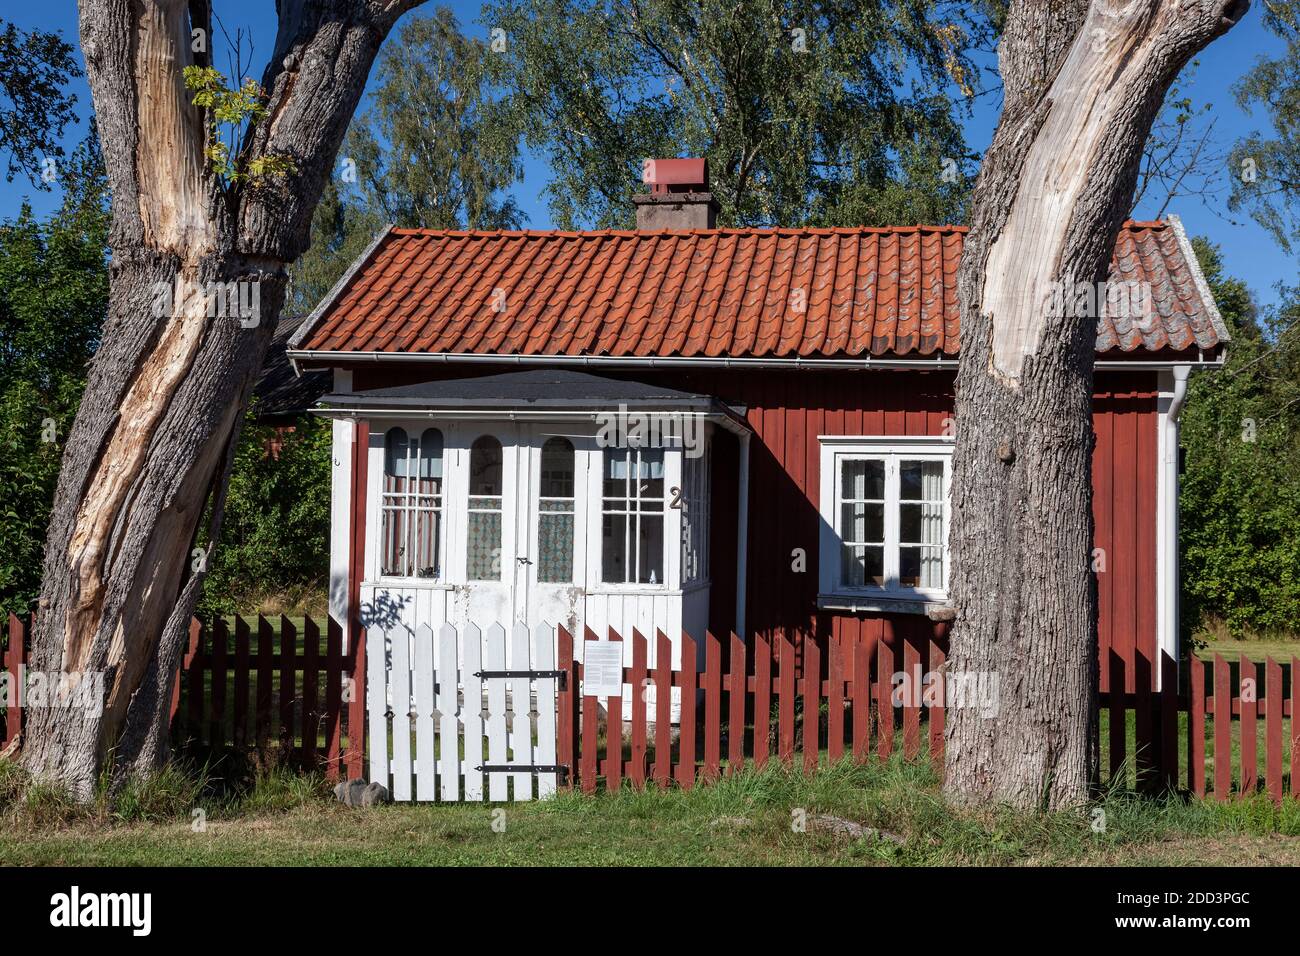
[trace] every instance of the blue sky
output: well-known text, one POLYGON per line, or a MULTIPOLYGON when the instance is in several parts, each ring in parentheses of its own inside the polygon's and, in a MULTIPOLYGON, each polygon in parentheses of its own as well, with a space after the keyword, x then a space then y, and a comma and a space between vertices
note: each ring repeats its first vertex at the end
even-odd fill
MULTIPOLYGON (((1249 115, 1238 108, 1230 89, 1258 57, 1278 54, 1282 44, 1263 28, 1257 3, 1244 21, 1202 53, 1193 81, 1186 89, 1197 104, 1211 104, 1216 120, 1216 135, 1225 145, 1266 123, 1266 117, 1249 115)), ((1263 230, 1248 220, 1232 223, 1222 205, 1209 207, 1198 199, 1182 199, 1169 210, 1180 215, 1192 235, 1205 234, 1222 247, 1228 273, 1245 279, 1261 304, 1277 301, 1274 286, 1280 281, 1296 284, 1297 261, 1283 254, 1263 230)), ((260 76, 263 60, 273 46, 275 19, 273 0, 215 0, 215 10, 232 36, 239 26, 251 34, 255 45, 253 76, 260 76)), ((9 5, 2 16, 22 29, 58 30, 75 45, 77 38, 76 9, 71 0, 57 0, 47 4, 9 5)), ((549 179, 549 168, 543 159, 531 156, 525 159, 523 180, 512 192, 532 228, 548 228, 552 222, 541 194, 549 179)), ((58 192, 42 193, 21 177, 8 184, 0 177, 0 219, 14 215, 26 197, 40 215, 57 207, 58 192)), ((980 97, 966 128, 969 144, 978 152, 988 147, 1001 103, 995 95, 980 97)), ((467 31, 482 36, 487 30, 477 22, 481 4, 472 0, 453 0, 448 4, 467 31)), ((84 117, 89 112, 90 94, 82 77, 71 84, 78 98, 77 112, 84 117)), ((84 122, 66 133, 65 148, 69 149, 84 136, 84 122)), ((1138 208, 1138 217, 1150 215, 1151 209, 1138 208)), ((218 54, 216 66, 225 68, 224 56, 218 54)))

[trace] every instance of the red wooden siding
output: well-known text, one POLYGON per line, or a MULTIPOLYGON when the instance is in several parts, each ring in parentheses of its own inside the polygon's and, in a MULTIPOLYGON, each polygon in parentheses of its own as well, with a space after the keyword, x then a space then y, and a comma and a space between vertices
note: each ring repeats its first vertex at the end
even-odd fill
MULTIPOLYGON (((592 369, 599 374, 710 394, 744 408, 751 428, 746 631, 768 637, 776 663, 782 634, 792 639, 815 631, 870 653, 884 640, 901 663, 906 643, 923 653, 931 639, 946 640, 946 630, 918 616, 817 612, 820 467, 819 435, 905 436, 941 435, 952 412, 953 370, 817 370, 683 368, 679 369, 592 369), (808 568, 802 575, 791 570, 792 550, 803 548, 808 568)), ((1094 402, 1094 510, 1097 547, 1105 550, 1105 572, 1098 575, 1101 689, 1109 690, 1108 653, 1113 647, 1126 663, 1145 657, 1140 673, 1156 675, 1156 519, 1157 463, 1156 372, 1099 371, 1094 402)), ((713 584, 709 622, 716 634, 734 628, 733 562, 735 531, 734 497, 717 493, 735 484, 735 453, 725 441, 714 469, 713 584)), ((407 365, 379 366, 371 364, 354 367, 354 388, 361 390, 443 378, 498 373, 498 366, 432 368, 407 365)), ((1138 667, 1127 668, 1127 690, 1132 691, 1138 667)))
MULTIPOLYGON (((1154 672, 1157 658, 1156 610, 1158 600, 1156 570, 1157 474, 1157 404, 1154 374, 1129 373, 1098 376, 1094 405, 1094 430, 1096 437, 1093 460, 1094 516, 1096 524, 1094 547, 1103 551, 1105 571, 1098 574, 1098 634, 1101 659, 1101 691, 1110 690, 1109 653, 1113 648, 1124 662, 1143 662, 1154 672)), ((1137 667, 1126 670, 1126 692, 1134 692, 1137 667)))

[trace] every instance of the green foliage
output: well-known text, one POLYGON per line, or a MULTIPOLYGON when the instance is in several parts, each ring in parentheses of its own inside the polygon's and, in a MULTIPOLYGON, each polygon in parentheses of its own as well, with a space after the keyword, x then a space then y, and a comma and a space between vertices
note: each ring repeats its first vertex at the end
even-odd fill
POLYGON ((1230 159, 1234 187, 1228 205, 1232 211, 1245 210, 1270 233, 1283 249, 1291 253, 1293 243, 1300 242, 1300 6, 1289 2, 1264 5, 1264 24, 1282 40, 1285 50, 1277 58, 1261 58, 1234 88, 1239 105, 1245 110, 1261 107, 1273 129, 1267 133, 1257 131, 1237 142, 1230 159))
POLYGON ((438 8, 431 17, 409 19, 385 46, 376 65, 374 86, 367 108, 352 125, 344 149, 345 156, 355 161, 365 205, 400 226, 434 228, 517 228, 521 218, 513 199, 502 195, 521 175, 516 134, 503 103, 492 97, 487 73, 490 54, 483 42, 465 37, 448 8, 438 8))
POLYGON ((291 268, 291 285, 286 313, 308 314, 323 300, 337 280, 364 251, 386 223, 383 216, 348 198, 334 178, 327 182, 313 216, 310 247, 291 268))
POLYGON ((44 538, 63 448, 84 386, 85 366, 96 345, 107 306, 108 278, 105 258, 109 220, 106 185, 94 131, 74 153, 65 178, 67 192, 62 209, 45 221, 37 221, 25 206, 17 218, 0 224, 0 542, 0 612, 26 614, 35 602, 39 588, 44 538))
POLYGON ((192 769, 182 761, 174 761, 147 777, 130 777, 112 801, 102 792, 99 800, 103 808, 110 811, 115 820, 123 822, 156 822, 187 817, 193 808, 200 806, 204 795, 211 790, 212 784, 207 768, 192 769))
POLYGON ((464 37, 450 11, 439 7, 432 16, 409 18, 385 44, 377 61, 374 84, 363 112, 352 122, 335 172, 314 214, 311 247, 294 266, 290 308, 300 312, 309 312, 387 222, 403 227, 508 229, 522 226, 523 216, 505 191, 522 176, 514 116, 492 89, 489 73, 491 54, 482 42, 464 37))
POLYGON ((0 758, 0 814, 2 814, 15 804, 20 801, 29 781, 28 775, 18 763, 5 758, 0 758))
POLYGON ((330 423, 309 415, 298 418, 294 432, 283 434, 277 460, 271 456, 266 444, 276 438, 275 428, 255 422, 255 406, 247 414, 237 450, 225 507, 220 539, 208 559, 209 572, 199 610, 209 615, 242 610, 247 598, 308 583, 323 584, 328 574, 331 438, 330 423))
POLYGON ((298 809, 333 798, 332 788, 322 775, 313 773, 301 773, 282 767, 275 767, 257 774, 244 789, 233 796, 228 811, 233 814, 263 814, 282 813, 298 809))
POLYGON ((0 152, 6 160, 6 180, 11 181, 18 172, 23 172, 34 185, 46 190, 45 161, 61 158, 64 154, 59 142, 68 123, 74 120, 75 96, 65 92, 64 88, 71 77, 80 75, 74 56, 74 48, 58 34, 35 30, 21 33, 13 24, 0 20, 0 152))
POLYGON ((247 79, 236 89, 227 88, 224 76, 212 67, 187 66, 183 71, 186 88, 194 92, 192 104, 207 111, 209 127, 208 145, 205 153, 214 170, 227 184, 258 183, 270 177, 285 176, 297 171, 294 163, 287 156, 272 154, 255 156, 242 163, 231 160, 232 144, 240 130, 255 124, 266 116, 265 91, 255 80, 247 79))
POLYGON ((548 156, 555 178, 546 190, 557 226, 627 227, 633 222, 632 196, 646 158, 706 155, 723 225, 874 225, 903 222, 961 221, 969 191, 968 160, 955 100, 970 100, 977 75, 968 54, 989 38, 1001 11, 997 2, 961 9, 946 3, 875 0, 830 5, 799 0, 500 0, 484 10, 483 24, 504 31, 505 46, 493 61, 530 147, 548 156))
POLYGON ((1232 337, 1227 366, 1221 372, 1193 375, 1180 426, 1186 465, 1180 488, 1180 533, 1183 556, 1184 626, 1192 629, 1212 618, 1221 619, 1236 636, 1251 631, 1295 631, 1300 617, 1300 515, 1300 351, 1300 291, 1284 290, 1283 305, 1259 319, 1243 282, 1224 276, 1217 248, 1198 238, 1194 246, 1232 337))

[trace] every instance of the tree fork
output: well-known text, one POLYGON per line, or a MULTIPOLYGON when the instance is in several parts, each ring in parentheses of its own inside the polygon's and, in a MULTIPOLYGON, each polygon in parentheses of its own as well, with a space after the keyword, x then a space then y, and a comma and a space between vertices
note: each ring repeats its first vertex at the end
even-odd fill
POLYGON ((990 718, 974 707, 953 707, 947 725, 945 792, 957 804, 1007 803, 1024 809, 1060 809, 1085 803, 1098 772, 1096 590, 1092 576, 1091 431, 1095 318, 1047 308, 1052 291, 1102 282, 1135 185, 1143 145, 1169 85, 1190 58, 1237 22, 1249 6, 1246 0, 1062 0, 1012 3, 998 56, 1006 94, 1004 111, 978 178, 958 279, 963 338, 956 388, 951 538, 953 622, 949 672, 996 674, 999 690, 998 713, 990 718))
POLYGON ((22 760, 35 777, 64 785, 87 800, 116 746, 119 778, 154 770, 166 756, 171 677, 203 578, 203 561, 190 568, 206 505, 212 503, 211 539, 217 536, 233 441, 285 297, 286 267, 306 249, 313 212, 380 44, 394 24, 418 0, 279 0, 276 45, 263 76, 267 115, 245 132, 235 162, 283 156, 292 168, 274 181, 223 182, 207 164, 208 129, 184 86, 183 69, 207 59, 193 53, 192 29, 210 30, 207 0, 80 0, 80 34, 113 203, 109 303, 104 330, 79 411, 66 444, 49 527, 31 667, 48 675, 102 675, 105 692, 100 708, 44 707, 29 712, 22 760), (162 289, 205 290, 231 282, 257 285, 257 324, 209 315, 204 294, 178 296, 175 309, 154 310, 162 289))

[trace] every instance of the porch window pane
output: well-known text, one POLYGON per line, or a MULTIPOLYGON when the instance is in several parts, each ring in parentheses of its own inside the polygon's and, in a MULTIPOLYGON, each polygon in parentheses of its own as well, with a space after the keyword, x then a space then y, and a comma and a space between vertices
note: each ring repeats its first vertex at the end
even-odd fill
POLYGON ((664 520, 662 516, 642 515, 639 520, 637 567, 637 583, 646 584, 655 584, 662 583, 664 579, 663 565, 664 549, 663 545, 664 529, 664 520))
POLYGON ((680 500, 682 515, 681 527, 682 541, 682 582, 687 584, 708 579, 710 558, 711 466, 711 443, 707 439, 695 451, 687 450, 683 457, 683 485, 680 500))
POLYGON ((944 463, 940 461, 905 461, 900 461, 899 480, 899 582, 902 587, 942 588, 944 577, 944 463))
POLYGON ((664 458, 662 449, 605 449, 602 510, 602 580, 606 583, 664 584, 664 458))
POLYGON ((416 439, 410 437, 400 426, 389 430, 385 437, 383 485, 381 495, 381 574, 390 576, 436 578, 440 576, 443 455, 443 437, 438 429, 428 428, 416 439))
POLYGON ((603 515, 602 528, 602 580, 606 583, 624 583, 628 580, 627 571, 627 516, 620 514, 608 514, 603 515))
POLYGON ((572 443, 561 437, 552 437, 544 444, 541 452, 538 527, 538 581, 548 583, 566 583, 573 581, 575 455, 572 443))
POLYGON ((500 442, 492 436, 481 436, 470 447, 470 465, 467 540, 467 575, 470 580, 501 581, 502 515, 502 488, 503 482, 502 449, 500 442))

